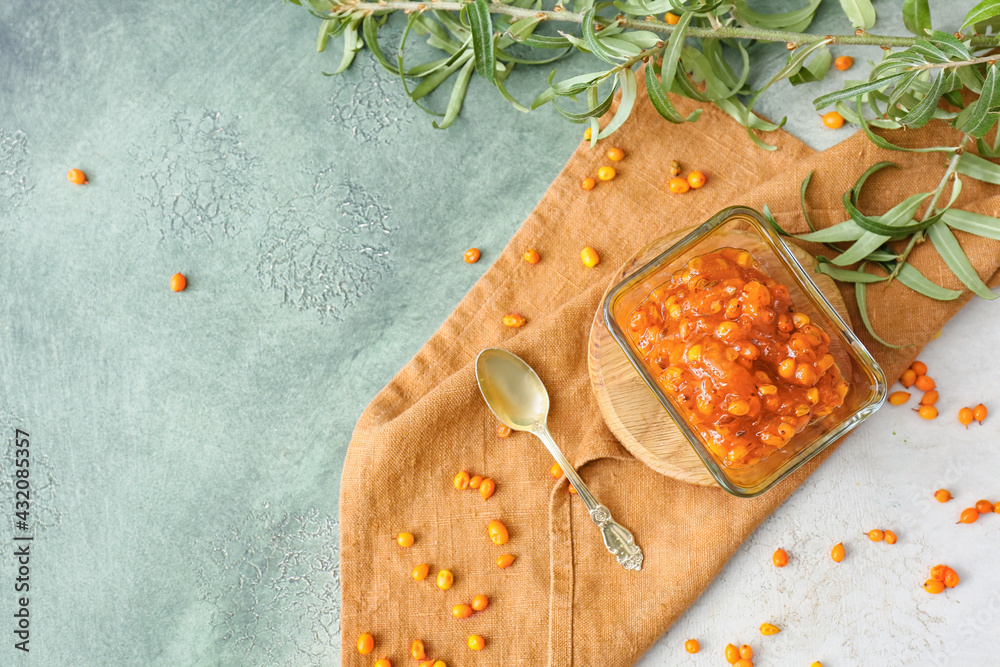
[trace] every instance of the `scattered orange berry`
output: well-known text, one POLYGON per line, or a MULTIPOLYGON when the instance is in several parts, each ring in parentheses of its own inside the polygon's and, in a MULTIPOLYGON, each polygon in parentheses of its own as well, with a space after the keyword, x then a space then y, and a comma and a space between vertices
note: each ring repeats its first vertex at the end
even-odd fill
POLYGON ((360 654, 367 655, 371 653, 374 649, 375 644, 373 636, 369 633, 362 633, 359 637, 357 644, 357 649, 360 654))
POLYGON ((925 392, 923 396, 920 401, 920 405, 934 405, 939 399, 939 392, 935 390, 931 390, 926 392, 925 392))
POLYGON ((998 514, 1000 514, 1000 502, 997 502, 994 506, 994 512, 998 514))
POLYGON ((469 483, 469 488, 474 490, 479 489, 481 484, 483 480, 483 476, 476 475, 471 477, 469 483))
POLYGON ((419 564, 414 567, 411 573, 412 578, 417 581, 421 581, 425 580, 428 575, 429 571, 429 566, 426 564, 419 564))
POLYGON ((485 646, 485 640, 482 636, 476 635, 470 635, 467 642, 468 648, 474 651, 482 650, 485 646))
POLYGON ((179 292, 185 290, 187 285, 187 281, 185 276, 181 273, 175 273, 171 278, 170 283, 170 287, 172 291, 179 292))
POLYGON ((904 386, 902 387, 908 388, 912 386, 916 380, 916 373, 912 369, 908 369, 904 371, 900 377, 899 382, 904 386))
POLYGON ((613 167, 607 166, 603 166, 598 169, 598 178, 603 181, 610 181, 616 177, 616 171, 613 167))
POLYGON ((779 548, 774 553, 772 557, 773 564, 777 567, 781 568, 786 566, 788 562, 788 556, 786 551, 779 548))
POLYGON ((867 533, 867 537, 874 542, 879 542, 883 540, 885 535, 883 531, 878 529, 872 529, 867 533))
POLYGON ((506 544, 509 538, 509 534, 505 525, 498 520, 491 520, 488 525, 488 534, 491 541, 495 544, 499 546, 506 544))
POLYGON ((928 579, 923 586, 925 590, 929 593, 934 594, 939 594, 944 591, 945 586, 944 586, 943 582, 933 579, 928 579))
POLYGON ((471 248, 464 252, 464 261, 469 264, 477 263, 481 256, 481 251, 477 248, 471 248))
POLYGON ((67 173, 67 177, 70 182, 77 185, 81 185, 88 184, 88 181, 83 171, 73 168, 75 169, 70 169, 67 173))
POLYGON ((835 68, 841 71, 845 71, 851 68, 854 62, 853 57, 849 56, 840 56, 835 59, 834 64, 835 68))
POLYGON ((703 186, 706 182, 706 177, 701 171, 692 171, 687 177, 687 182, 692 189, 697 189, 703 186))
POLYGON ((608 150, 607 155, 608 158, 613 161, 621 161, 625 156, 624 151, 617 147, 613 147, 608 150))
POLYGON ((669 25, 677 25, 680 19, 680 17, 675 14, 669 12, 664 14, 664 21, 669 25))
POLYGON ((463 619, 467 618, 472 615, 473 611, 472 607, 468 605, 464 604, 458 604, 453 607, 452 612, 453 616, 457 619, 463 619))
POLYGON ((760 627, 760 631, 762 635, 768 636, 776 634, 780 632, 780 628, 777 627, 772 624, 768 623, 763 623, 760 627))
POLYGON ((993 513, 993 503, 987 500, 978 500, 975 506, 976 510, 981 514, 993 513))
POLYGON ((750 660, 740 658, 735 664, 734 667, 754 667, 753 662, 750 660))
POLYGON ((825 126, 830 129, 838 129, 844 125, 844 119, 842 115, 835 111, 830 111, 822 116, 822 121, 825 126))
POLYGON ((690 654, 697 654, 700 650, 700 645, 698 641, 694 639, 690 639, 685 642, 684 647, 686 651, 690 654))
POLYGON ((918 360, 913 362, 910 367, 914 372, 918 376, 922 375, 926 375, 927 371, 927 367, 925 363, 918 360))
POLYGON ((489 499, 493 494, 495 490, 495 482, 490 478, 484 478, 480 485, 479 492, 484 501, 489 499))
POLYGON ((677 194, 683 194, 689 191, 691 186, 686 179, 679 177, 674 177, 668 182, 668 186, 671 191, 677 194))
POLYGON ((739 647, 739 654, 741 659, 752 660, 753 656, 753 650, 751 646, 744 644, 739 647))
POLYGON ((582 180, 581 185, 582 190, 592 190, 596 186, 596 182, 594 178, 590 177, 587 177, 582 180))
POLYGON ((725 657, 726 661, 730 664, 734 664, 740 659, 739 654, 739 649, 735 645, 731 644, 727 644, 725 648, 725 657))
POLYGON ((555 479, 560 479, 563 473, 561 468, 558 463, 554 463, 551 467, 549 471, 550 475, 555 479))
POLYGON ((537 264, 540 259, 540 255, 536 250, 532 249, 528 249, 524 252, 523 259, 530 264, 537 264))
POLYGON ((571 495, 572 494, 576 495, 577 493, 576 489, 571 485, 568 486, 568 491, 571 495))
POLYGON ((947 588, 955 588, 959 583, 959 578, 956 572, 951 568, 945 565, 944 574, 942 581, 947 588))
POLYGON ((929 375, 919 375, 915 380, 914 384, 916 388, 922 391, 928 392, 935 389, 936 383, 929 375))
POLYGON ((593 268, 599 264, 600 258, 596 250, 590 247, 586 247, 582 249, 580 257, 584 265, 589 268, 593 268))
POLYGON ((884 533, 884 540, 887 544, 892 545, 896 543, 898 539, 894 532, 890 530, 886 530, 884 533))
POLYGON ((809 666, 811 667, 823 667, 822 663, 818 661, 816 661, 809 666))
POLYGON ((960 517, 960 523, 964 523, 969 524, 973 523, 979 519, 980 513, 974 508, 967 508, 961 512, 960 517))
POLYGON ((373 667, 392 667, 391 663, 387 658, 383 658, 376 661, 373 667))
POLYGON ((839 563, 843 561, 846 555, 844 547, 842 543, 838 543, 838 544, 834 546, 831 552, 831 557, 834 561, 839 563))
POLYGON ((448 590, 452 585, 454 581, 454 575, 449 569, 443 569, 437 574, 436 583, 437 587, 443 590, 448 590))
POLYGON ((461 491, 466 490, 469 486, 470 480, 470 476, 468 472, 463 470, 456 474, 453 480, 453 485, 455 489, 461 491))
POLYGON ((922 405, 917 411, 920 417, 926 420, 933 420, 938 416, 938 412, 937 408, 932 405, 922 405))
POLYGON ((903 391, 896 391, 889 395, 888 399, 890 404, 898 406, 906 403, 909 399, 911 395, 910 393, 903 391))
POLYGON ((447 665, 444 661, 440 660, 435 660, 431 666, 432 667, 447 667, 447 665))
POLYGON ((972 408, 964 407, 959 410, 958 419, 960 423, 968 428, 968 425, 971 424, 974 419, 974 412, 972 408))
POLYGON ((481 594, 474 597, 471 606, 476 611, 482 611, 486 609, 489 604, 489 598, 485 595, 481 594))
POLYGON ((414 640, 411 645, 411 655, 414 659, 418 660, 422 660, 426 659, 425 648, 423 642, 420 640, 414 640))
POLYGON ((496 563, 497 567, 501 569, 505 569, 511 565, 515 561, 515 556, 508 554, 503 554, 497 558, 496 563))
POLYGON ((397 534, 396 541, 399 546, 404 548, 408 548, 413 545, 414 541, 414 537, 411 533, 405 532, 397 534))
POLYGON ((988 412, 986 406, 980 403, 973 409, 975 420, 981 424, 986 419, 988 412))
POLYGON ((498 437, 502 438, 506 438, 510 436, 511 432, 511 428, 505 424, 499 424, 497 427, 497 433, 498 437))
POLYGON ((952 499, 952 496, 948 490, 944 489, 940 489, 934 492, 934 496, 936 500, 941 503, 945 503, 952 499))
POLYGON ((584 140, 586 141, 590 141, 592 137, 592 129, 593 128, 587 127, 584 133, 584 140))
POLYGON ((526 319, 523 316, 515 314, 508 314, 503 317, 502 321, 505 326, 512 328, 518 328, 522 326, 526 323, 526 319))

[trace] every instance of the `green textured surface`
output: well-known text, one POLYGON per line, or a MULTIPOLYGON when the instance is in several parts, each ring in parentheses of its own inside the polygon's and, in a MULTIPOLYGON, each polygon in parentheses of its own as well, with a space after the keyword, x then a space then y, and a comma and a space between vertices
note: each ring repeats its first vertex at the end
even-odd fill
MULTIPOLYGON (((337 500, 342 462, 351 430, 363 407, 428 338, 500 251, 577 145, 581 128, 561 121, 550 109, 522 116, 475 80, 458 124, 439 132, 364 51, 348 74, 332 79, 320 76, 340 55, 314 53, 316 19, 300 8, 276 2, 79 3, 61 6, 25 0, 0 4, 0 418, 6 445, 0 479, 0 591, 0 629, 7 638, 12 622, 10 435, 16 425, 32 435, 32 634, 30 659, 0 645, 0 665, 338 664, 337 500), (91 185, 72 187, 64 176, 70 166, 86 170, 91 185), (177 270, 189 275, 188 291, 172 294, 167 281, 177 270), (483 248, 483 261, 471 267, 460 260, 468 246, 483 248)), ((837 80, 806 90, 779 86, 760 103, 763 113, 791 116, 789 128, 819 148, 850 133, 820 131, 809 100, 837 80)), ((849 30, 836 3, 823 3, 822 30, 849 30)), ((547 68, 513 80, 524 98, 541 89, 547 68)), ((898 19, 879 22, 882 32, 901 32, 898 19)))

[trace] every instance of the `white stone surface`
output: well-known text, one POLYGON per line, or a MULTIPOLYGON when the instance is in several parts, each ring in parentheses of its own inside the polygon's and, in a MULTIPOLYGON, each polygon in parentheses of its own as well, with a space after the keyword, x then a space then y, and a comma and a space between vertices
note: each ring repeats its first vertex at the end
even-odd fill
POLYGON ((985 515, 972 525, 956 524, 960 511, 982 498, 1000 502, 1000 366, 997 360, 1000 325, 1000 304, 976 299, 966 306, 920 354, 938 385, 940 417, 928 423, 911 411, 919 399, 918 391, 905 407, 887 405, 858 429, 750 538, 704 593, 638 664, 642 667, 669 665, 727 665, 722 654, 727 643, 752 645, 755 666, 807 667, 817 660, 825 667, 904 665, 963 667, 1000 665, 1000 514, 985 515), (952 566, 962 579, 959 586, 934 597, 921 588, 932 566, 941 562, 952 566), (984 424, 963 429, 956 419, 959 408, 983 402, 993 412, 984 424), (870 542, 863 533, 873 528, 892 529, 900 538, 895 546, 870 542), (782 570, 771 565, 771 554, 779 547, 789 552, 790 563, 782 570), (830 559, 830 549, 842 540, 848 554, 840 565, 830 559), (780 634, 764 638, 757 629, 765 621, 783 628, 780 634), (934 490, 948 487, 955 499, 942 505, 933 499, 934 490), (682 644, 691 637, 700 640, 701 653, 687 655, 682 644))

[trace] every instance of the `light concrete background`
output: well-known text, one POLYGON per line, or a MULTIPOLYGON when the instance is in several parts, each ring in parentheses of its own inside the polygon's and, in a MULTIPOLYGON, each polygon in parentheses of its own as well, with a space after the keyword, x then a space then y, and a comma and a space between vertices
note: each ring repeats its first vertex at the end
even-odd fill
MULTIPOLYGON (((367 402, 422 345, 501 250, 577 145, 581 132, 547 108, 526 117, 474 80, 461 120, 443 133, 407 101, 397 82, 362 53, 348 74, 326 79, 340 52, 314 53, 316 20, 302 9, 275 1, 49 3, 9 0, 0 6, 0 426, 4 444, 0 507, 10 517, 13 428, 32 434, 32 639, 30 659, 0 644, 0 664, 77 665, 332 665, 340 658, 337 499, 344 453, 354 423, 367 402), (92 185, 73 188, 64 178, 70 166, 86 170, 92 185), (179 270, 189 275, 187 292, 170 293, 168 278, 179 270), (464 265, 460 254, 471 245, 484 250, 480 264, 464 265)), ((954 527, 957 510, 983 496, 999 500, 995 420, 964 433, 951 419, 958 405, 989 399, 998 387, 992 368, 996 305, 977 302, 966 309, 924 356, 942 387, 942 420, 925 425, 904 409, 885 410, 865 426, 753 536, 706 594, 644 659, 643 665, 720 664, 724 644, 751 642, 764 664, 999 665, 1000 576, 996 567, 1000 517, 954 527), (951 562, 963 577, 962 587, 933 599, 918 587, 936 562, 951 562), (895 548, 865 543, 860 533, 874 526, 892 527, 901 537, 895 548), (943 507, 929 501, 930 492, 946 483, 959 499, 943 507), (779 572, 767 564, 777 545, 790 551, 792 563, 779 572), (835 568, 825 554, 843 539, 849 559, 835 568), (754 630, 765 619, 786 629, 765 642, 754 630), (702 655, 680 654, 688 636, 702 640, 702 655)), ((830 146, 851 132, 823 130, 809 100, 840 81, 810 87, 775 86, 759 107, 816 148, 830 146)), ((5 637, 13 610, 12 524, 0 520, 0 625, 5 637)), ((836 3, 825 2, 813 30, 839 33, 851 29, 836 3)), ((525 100, 544 87, 545 68, 515 76, 510 87, 525 100)), ((936 25, 952 31, 972 2, 934 6, 936 25)), ((879 31, 899 33, 898 3, 879 2, 879 31)), ((567 75, 584 70, 585 57, 559 66, 567 75)), ((779 45, 763 50, 775 63, 786 55, 779 45)))

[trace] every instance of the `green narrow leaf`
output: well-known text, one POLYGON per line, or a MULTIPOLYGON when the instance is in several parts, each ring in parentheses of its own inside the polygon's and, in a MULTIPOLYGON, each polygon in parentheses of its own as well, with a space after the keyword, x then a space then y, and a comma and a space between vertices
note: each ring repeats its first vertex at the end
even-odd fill
POLYGON ((902 11, 904 24, 909 31, 921 37, 925 36, 927 31, 931 29, 931 16, 928 4, 928 0, 904 0, 902 11))
MULTIPOLYGON (((857 241, 846 251, 832 260, 836 265, 845 266, 862 260, 891 238, 888 236, 865 231, 861 238, 857 241)), ((909 197, 895 206, 880 217, 880 222, 890 226, 902 225, 911 220, 923 200, 927 197, 927 193, 918 193, 909 197)))
POLYGON ((781 227, 772 214, 768 206, 765 204, 762 208, 762 215, 775 232, 782 236, 792 236, 791 234, 781 227))
POLYGON ((344 33, 343 39, 344 45, 344 49, 341 61, 336 70, 330 74, 336 75, 346 71, 352 63, 356 55, 363 46, 363 42, 361 42, 358 30, 361 18, 354 18, 350 23, 344 33))
POLYGON ((978 180, 995 184, 1000 184, 1000 166, 969 152, 964 152, 959 159, 957 167, 958 172, 978 180))
POLYGON ((468 62, 473 59, 474 55, 471 51, 466 51, 462 55, 455 59, 451 63, 423 79, 409 94, 410 97, 415 103, 432 92, 466 64, 468 62))
POLYGON ((846 269, 839 268, 827 262, 819 262, 816 268, 816 272, 824 274, 842 282, 859 283, 872 283, 885 281, 887 277, 880 277, 870 273, 846 269))
MULTIPOLYGON (((886 140, 872 131, 863 115, 859 113, 858 118, 860 124, 867 137, 877 146, 884 149, 907 152, 917 152, 921 153, 932 152, 953 152, 956 147, 939 146, 919 148, 907 148, 896 145, 886 140)), ((856 102, 859 109, 861 108, 861 100, 859 97, 856 102)))
POLYGON ((899 164, 889 161, 881 161, 867 168, 857 180, 851 190, 853 202, 857 202, 861 191, 868 178, 882 169, 890 166, 899 168, 899 164))
POLYGON ((980 138, 984 136, 996 122, 1000 114, 990 110, 1000 105, 1000 76, 998 67, 990 66, 981 89, 980 97, 961 114, 965 115, 968 111, 968 115, 962 122, 956 121, 956 127, 967 134, 980 138))
POLYGON ((919 128, 928 123, 936 110, 948 78, 945 74, 941 73, 934 80, 930 88, 924 96, 916 105, 911 108, 909 112, 897 120, 902 124, 912 128, 919 128))
POLYGON ((570 41, 564 37, 556 37, 544 35, 537 35, 534 34, 524 39, 523 43, 528 46, 536 48, 553 49, 564 49, 571 46, 570 41))
POLYGON ((828 48, 824 48, 817 51, 809 61, 803 65, 801 69, 789 78, 789 82, 794 86, 802 84, 820 81, 824 79, 832 62, 832 55, 828 48))
POLYGON ((582 21, 582 30, 584 42, 587 49, 596 56, 607 62, 614 64, 618 63, 619 57, 613 52, 602 44, 595 31, 594 24, 596 8, 592 7, 584 13, 582 21))
POLYGON ((487 0, 474 0, 466 6, 470 27, 473 37, 472 44, 475 57, 475 68, 478 74, 491 83, 495 82, 496 57, 494 52, 493 27, 487 0))
POLYGON ((368 15, 363 19, 362 28, 365 42, 378 62, 387 70, 392 73, 398 75, 398 70, 388 60, 385 56, 378 41, 377 32, 378 24, 376 15, 368 15))
POLYGON ((604 129, 600 133, 597 139, 603 139, 615 132, 629 117, 635 102, 637 94, 637 79, 634 71, 630 68, 627 68, 618 74, 621 90, 621 96, 619 104, 614 116, 604 129))
POLYGON ((967 14, 966 18, 961 27, 962 30, 979 22, 988 20, 1000 15, 1000 0, 984 0, 978 4, 967 14))
POLYGON ((947 301, 956 299, 962 295, 964 291, 947 289, 938 285, 927 278, 908 262, 902 264, 897 272, 896 277, 901 283, 910 288, 933 299, 941 301, 947 301))
MULTIPOLYGON (((863 282, 855 282, 855 294, 857 303, 864 326, 874 339, 886 347, 899 349, 904 346, 891 344, 880 337, 874 330, 871 324, 868 313, 867 296, 867 284, 863 282)), ((864 261, 859 268, 859 271, 864 271, 866 264, 864 261)))
MULTIPOLYGON (((663 62, 660 73, 661 80, 657 81, 654 70, 649 69, 645 70, 645 83, 650 100, 654 107, 661 116, 672 123, 694 122, 701 115, 701 109, 696 110, 686 118, 681 115, 670 101, 667 95, 675 79, 684 44, 684 35, 693 15, 686 11, 680 16, 679 20, 669 38, 663 54, 663 62)), ((685 72, 680 72, 678 76, 686 78, 685 72)))
POLYGON ((326 48, 330 34, 330 30, 333 28, 336 21, 335 19, 325 19, 321 24, 318 35, 317 48, 317 52, 324 52, 326 48))
POLYGON ((803 180, 800 186, 800 206, 802 210, 804 218, 809 228, 815 233, 816 228, 812 222, 808 213, 805 200, 806 192, 812 176, 814 172, 811 170, 803 180))
POLYGON ((884 77, 838 91, 833 92, 816 98, 813 103, 816 109, 821 109, 837 101, 854 98, 869 92, 882 89, 899 80, 906 76, 908 72, 901 72, 896 74, 884 77))
POLYGON ((876 21, 876 15, 875 10, 870 0, 839 0, 844 12, 855 28, 868 29, 874 26, 876 21))
POLYGON ((775 14, 765 14, 751 10, 746 0, 733 0, 733 13, 742 24, 761 28, 782 29, 794 32, 802 32, 810 24, 820 4, 820 0, 810 0, 806 7, 788 12, 775 14))
POLYGON ((462 68, 456 79, 444 117, 440 125, 435 121, 431 124, 437 129, 445 129, 451 125, 457 117, 461 110, 471 77, 475 67, 475 60, 469 60, 462 68))
POLYGON ((812 232, 795 236, 801 240, 812 242, 831 243, 855 241, 861 238, 865 231, 852 220, 848 220, 829 227, 812 232))
POLYGON ((990 216, 963 210, 962 209, 945 209, 941 221, 953 228, 980 236, 1000 240, 1000 219, 990 216))
POLYGON ((588 104, 590 105, 586 111, 582 112, 571 112, 564 109, 555 102, 553 104, 559 114, 568 120, 575 123, 583 123, 588 122, 590 118, 599 118, 605 114, 611 107, 617 86, 613 86, 603 101, 597 102, 597 84, 588 90, 588 104))
POLYGON ((927 229, 927 234, 944 261, 952 271, 972 292, 985 299, 991 300, 1000 296, 992 292, 979 277, 955 236, 944 222, 938 222, 927 229))
MULTIPOLYGON (((843 197, 843 204, 849 215, 854 222, 867 231, 890 238, 904 237, 914 233, 922 231, 936 222, 941 218, 941 214, 930 216, 925 220, 908 224, 889 226, 861 213, 852 203, 849 193, 845 193, 843 197)), ((929 192, 924 196, 930 196, 929 192)))

